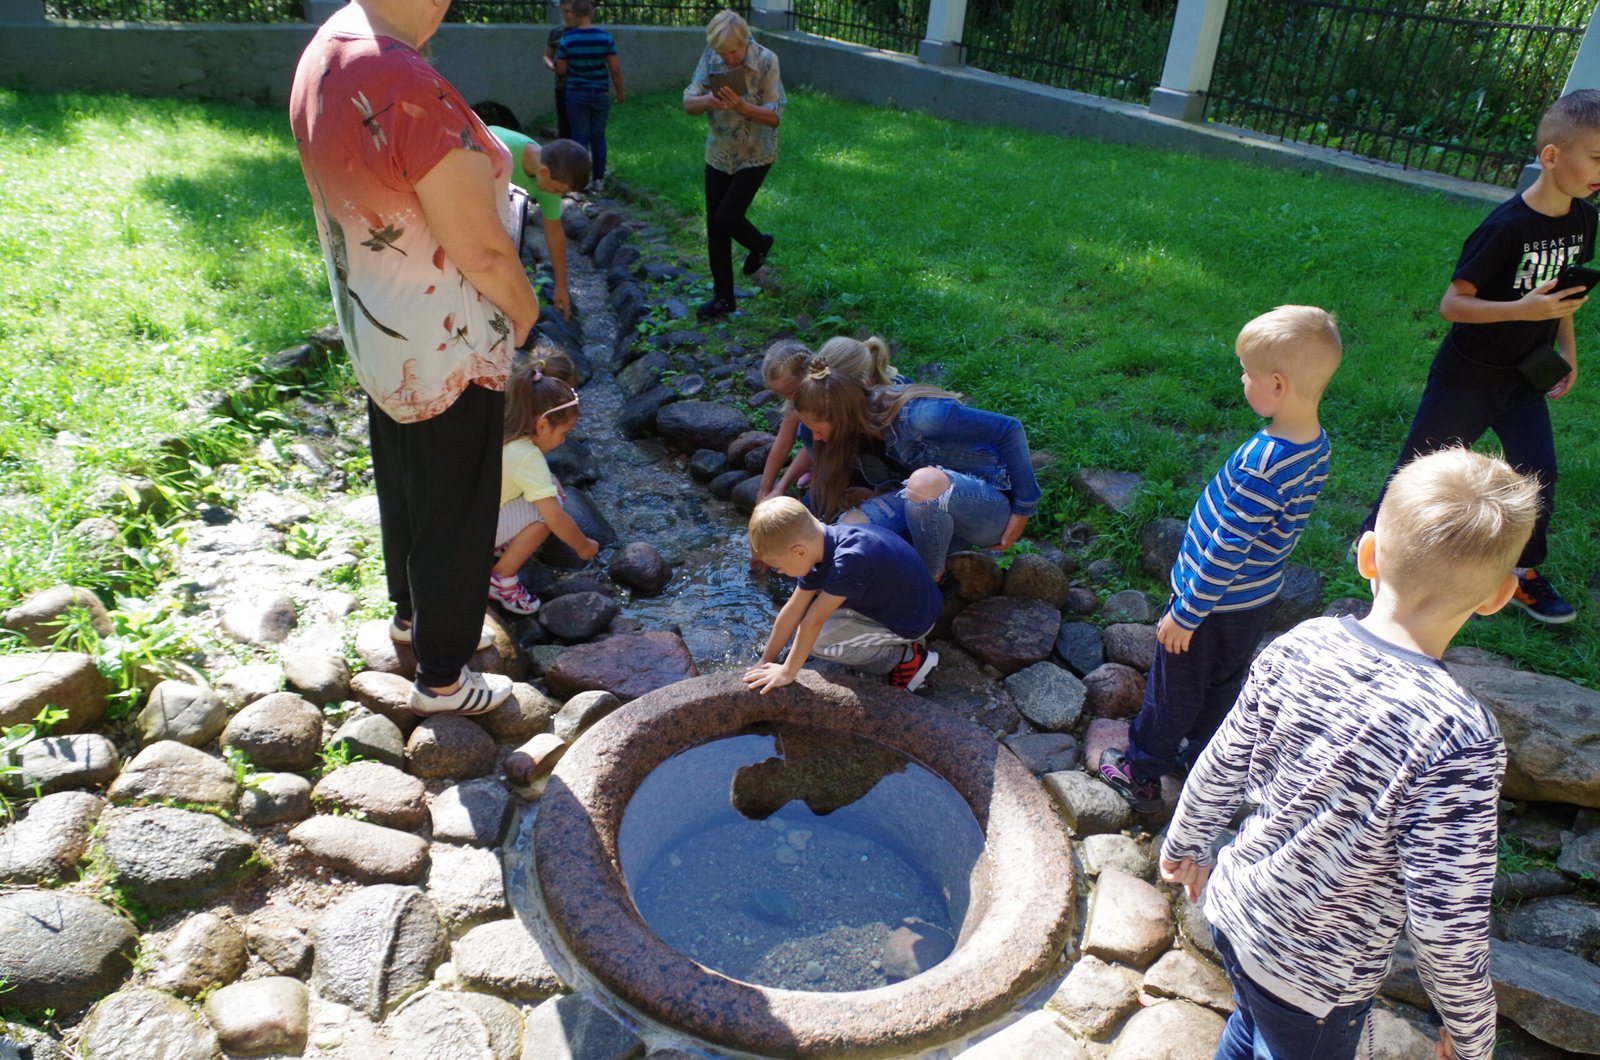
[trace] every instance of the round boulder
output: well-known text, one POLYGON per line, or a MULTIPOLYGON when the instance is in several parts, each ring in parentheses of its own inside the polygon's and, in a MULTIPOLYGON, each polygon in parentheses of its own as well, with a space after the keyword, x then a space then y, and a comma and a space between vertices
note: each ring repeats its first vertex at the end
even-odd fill
POLYGON ((113 990, 131 970, 139 933, 127 919, 90 898, 59 890, 18 890, 0 894, 0 979, 7 983, 6 1005, 21 1010, 55 1007, 60 1014, 72 1013, 113 990))
POLYGON ((418 777, 459 779, 481 776, 494 769, 496 757, 496 746, 492 737, 481 727, 468 718, 445 716, 424 719, 413 732, 408 741, 406 750, 410 771, 418 777))
POLYGON ((606 630, 618 613, 617 603, 599 592, 579 592, 562 595, 545 603, 538 613, 539 622, 555 637, 570 642, 584 642, 606 630))
POLYGON ((228 720, 227 710, 216 695, 205 687, 185 682, 168 680, 158 683, 151 692, 147 703, 137 716, 136 721, 143 743, 150 744, 164 740, 172 740, 193 747, 199 747, 208 743, 222 731, 228 720))
POLYGON ((113 635, 113 627, 104 605, 92 591, 85 588, 61 585, 35 593, 5 612, 0 622, 7 629, 21 634, 31 646, 47 647, 53 644, 62 631, 71 612, 82 611, 89 627, 103 638, 113 635))
POLYGON ((622 548, 608 566, 608 572, 614 580, 629 587, 642 594, 653 595, 665 587, 672 577, 672 569, 654 547, 644 542, 632 542, 622 548))
POLYGON ((278 692, 249 704, 231 719, 222 733, 221 742, 224 747, 236 747, 246 754, 255 767, 272 770, 304 771, 316 764, 321 745, 322 717, 320 710, 302 697, 288 692, 278 692))
POLYGON ((953 625, 955 637, 962 647, 1004 674, 1010 674, 1049 657, 1062 620, 1059 611, 1047 603, 1035 599, 1001 596, 978 601, 957 615, 953 625))
POLYGON ((1145 682, 1144 676, 1130 666, 1108 661, 1082 678, 1086 691, 1085 707, 1090 713, 1100 718, 1132 718, 1138 713, 1143 701, 1145 682))
POLYGON ((704 401, 692 400, 673 403, 662 408, 656 418, 656 430, 667 444, 680 451, 688 453, 701 449, 725 450, 739 435, 751 428, 748 416, 743 412, 730 406, 704 401))
POLYGON ((200 904, 263 869, 256 855, 256 843, 250 835, 210 815, 167 807, 155 807, 118 814, 113 821, 111 810, 101 817, 106 830, 102 848, 119 875, 119 885, 137 900, 158 909, 200 904))
POLYGON ((1039 554, 1024 553, 1015 556, 1005 573, 1003 583, 1003 593, 1008 596, 1032 598, 1043 601, 1058 609, 1065 603, 1070 584, 1067 576, 1058 565, 1039 554))

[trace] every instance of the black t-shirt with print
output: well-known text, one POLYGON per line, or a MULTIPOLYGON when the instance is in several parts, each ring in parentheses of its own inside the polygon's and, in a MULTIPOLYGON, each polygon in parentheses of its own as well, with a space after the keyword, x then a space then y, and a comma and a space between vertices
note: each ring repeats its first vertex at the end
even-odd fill
MULTIPOLYGON (((1474 284, 1479 298, 1490 301, 1515 301, 1559 273, 1564 266, 1584 263, 1594 256, 1597 211, 1593 204, 1575 199, 1565 217, 1549 217, 1529 207, 1520 194, 1497 206, 1466 240, 1452 277, 1474 284)), ((1555 341, 1558 323, 1551 321, 1508 321, 1484 324, 1454 323, 1435 360, 1433 371, 1449 381, 1498 385, 1521 379, 1514 366, 1536 346, 1555 341)))

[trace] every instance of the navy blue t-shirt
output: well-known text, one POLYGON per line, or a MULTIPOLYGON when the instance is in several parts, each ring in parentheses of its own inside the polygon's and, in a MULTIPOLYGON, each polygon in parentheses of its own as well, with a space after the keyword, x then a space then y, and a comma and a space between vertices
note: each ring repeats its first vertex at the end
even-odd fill
POLYGON ((607 57, 618 53, 612 34, 597 27, 568 27, 557 45, 557 58, 568 61, 567 83, 569 88, 581 88, 606 89, 609 84, 609 69, 607 57))
POLYGON ((799 588, 845 598, 843 605, 881 624, 898 635, 911 640, 925 635, 943 612, 942 596, 923 562, 911 545, 890 530, 868 524, 825 525, 822 560, 799 580, 799 588))

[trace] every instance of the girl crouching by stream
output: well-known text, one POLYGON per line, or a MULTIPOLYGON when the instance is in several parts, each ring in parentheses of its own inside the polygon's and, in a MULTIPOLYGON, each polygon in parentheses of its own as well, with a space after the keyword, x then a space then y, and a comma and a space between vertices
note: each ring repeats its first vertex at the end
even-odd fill
POLYGON ((496 537, 497 559, 491 571, 489 597, 514 614, 533 614, 541 602, 521 585, 517 573, 552 533, 585 561, 596 556, 599 543, 588 537, 562 506, 562 491, 550 471, 544 456, 562 444, 578 421, 580 403, 571 383, 558 376, 570 376, 570 364, 536 359, 525 361, 513 367, 506 389, 501 501, 496 537))

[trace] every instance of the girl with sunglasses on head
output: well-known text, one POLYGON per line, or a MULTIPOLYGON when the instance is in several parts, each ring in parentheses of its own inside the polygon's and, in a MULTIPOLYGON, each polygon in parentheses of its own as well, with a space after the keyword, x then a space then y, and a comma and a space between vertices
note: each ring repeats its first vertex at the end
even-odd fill
POLYGON ((495 545, 500 552, 490 574, 489 597, 514 614, 533 614, 541 602, 521 585, 517 573, 552 533, 585 561, 597 555, 599 543, 588 537, 563 507, 561 489, 548 468, 545 455, 561 445, 578 421, 579 400, 570 383, 557 376, 562 366, 533 358, 514 366, 507 388, 502 465, 501 503, 495 545))

